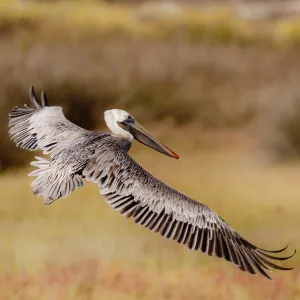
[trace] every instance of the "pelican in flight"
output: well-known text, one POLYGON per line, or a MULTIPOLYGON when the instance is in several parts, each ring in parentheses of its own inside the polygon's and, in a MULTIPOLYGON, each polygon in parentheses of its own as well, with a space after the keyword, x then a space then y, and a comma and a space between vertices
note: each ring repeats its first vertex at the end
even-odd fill
POLYGON ((292 257, 296 251, 291 256, 285 257, 276 256, 288 247, 273 251, 261 249, 249 242, 241 236, 226 222, 217 214, 208 207, 173 189, 158 179, 154 177, 134 161, 128 154, 134 139, 170 157, 179 159, 179 156, 145 130, 133 117, 124 110, 116 109, 104 111, 104 119, 112 134, 85 130, 66 119, 63 114, 61 106, 48 106, 46 95, 42 90, 40 104, 37 100, 33 87, 29 87, 29 94, 32 107, 25 105, 24 109, 15 106, 9 115, 9 133, 16 146, 28 150, 42 150, 44 154, 50 154, 49 159, 37 157, 31 165, 38 168, 28 176, 38 176, 31 185, 34 194, 44 198, 45 204, 49 204, 60 198, 65 198, 78 187, 84 186, 84 181, 90 181, 97 184, 101 193, 106 201, 112 208, 120 211, 121 215, 134 219, 136 223, 187 246, 191 249, 224 259, 234 264, 241 270, 254 274, 259 273, 271 280, 267 272, 270 271, 269 267, 281 270, 291 270, 292 268, 281 267, 273 262, 286 260, 292 257))

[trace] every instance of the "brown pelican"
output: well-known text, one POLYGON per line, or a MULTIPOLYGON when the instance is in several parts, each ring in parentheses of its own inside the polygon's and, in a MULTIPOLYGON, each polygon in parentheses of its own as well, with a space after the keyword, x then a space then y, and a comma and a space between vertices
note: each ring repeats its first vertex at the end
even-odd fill
POLYGON ((84 185, 84 180, 91 181, 98 185, 101 193, 109 205, 128 218, 133 218, 135 222, 159 233, 165 237, 186 245, 191 249, 222 258, 234 264, 241 270, 254 274, 258 272, 269 279, 272 278, 265 272, 270 271, 269 267, 281 270, 292 270, 278 265, 271 260, 283 261, 291 258, 295 253, 287 257, 280 257, 276 255, 288 247, 273 251, 261 249, 244 239, 227 223, 217 214, 204 204, 195 201, 165 184, 151 175, 134 161, 128 154, 134 139, 168 156, 179 159, 179 156, 147 132, 133 117, 123 110, 115 109, 104 111, 105 122, 113 134, 106 133, 92 132, 79 127, 66 119, 62 112, 62 108, 57 106, 48 106, 45 92, 41 92, 41 104, 38 103, 33 87, 28 91, 33 108, 27 106, 23 108, 15 107, 9 115, 9 133, 12 139, 18 147, 29 150, 43 150, 43 154, 50 154, 50 159, 39 158, 30 164, 38 168, 28 175, 37 177, 32 184, 33 193, 45 199, 45 204, 49 204, 58 199, 67 197, 75 189, 84 185))

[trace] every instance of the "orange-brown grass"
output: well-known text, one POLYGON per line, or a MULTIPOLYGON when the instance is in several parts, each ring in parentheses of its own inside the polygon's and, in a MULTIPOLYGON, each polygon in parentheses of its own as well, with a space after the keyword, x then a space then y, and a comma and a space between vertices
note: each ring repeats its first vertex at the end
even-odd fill
POLYGON ((102 263, 95 259, 78 262, 66 267, 50 267, 38 274, 29 274, 25 272, 7 273, 0 278, 0 288, 4 299, 105 299, 279 299, 298 299, 299 294, 300 272, 296 271, 283 278, 278 278, 275 283, 265 282, 260 278, 248 277, 216 266, 201 270, 191 267, 183 269, 179 268, 169 271, 165 269, 161 271, 144 269, 128 266, 118 265, 111 263, 102 263))
MULTIPOLYGON (((30 188, 31 179, 26 176, 27 170, 3 174, 0 178, 1 197, 0 202, 0 299, 10 300, 25 299, 210 299, 298 299, 300 292, 300 273, 298 267, 300 263, 298 254, 289 262, 284 262, 284 266, 296 267, 295 271, 271 273, 274 283, 261 277, 245 274, 232 265, 219 259, 206 256, 200 253, 190 251, 183 246, 168 240, 122 217, 105 203, 96 186, 92 184, 80 189, 64 200, 58 200, 50 206, 43 206, 42 200, 32 195, 30 188)), ((211 207, 227 221, 241 234, 259 247, 271 249, 281 248, 290 241, 290 247, 299 249, 300 241, 299 229, 300 225, 300 189, 299 185, 300 167, 297 162, 281 165, 271 165, 260 156, 252 156, 244 152, 235 152, 230 148, 220 151, 200 151, 199 146, 184 146, 171 140, 168 144, 182 156, 181 163, 135 144, 132 153, 136 160, 152 173, 172 186, 211 207)))

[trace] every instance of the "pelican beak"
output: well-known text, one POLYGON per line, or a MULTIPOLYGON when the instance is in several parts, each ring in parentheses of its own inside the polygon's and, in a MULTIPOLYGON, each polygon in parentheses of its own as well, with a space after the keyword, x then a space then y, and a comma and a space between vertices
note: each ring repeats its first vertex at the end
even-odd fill
POLYGON ((119 125, 126 130, 132 134, 136 140, 145 145, 157 151, 166 155, 174 158, 178 160, 180 159, 180 157, 166 146, 154 137, 136 121, 134 120, 126 120, 122 122, 118 122, 119 125))

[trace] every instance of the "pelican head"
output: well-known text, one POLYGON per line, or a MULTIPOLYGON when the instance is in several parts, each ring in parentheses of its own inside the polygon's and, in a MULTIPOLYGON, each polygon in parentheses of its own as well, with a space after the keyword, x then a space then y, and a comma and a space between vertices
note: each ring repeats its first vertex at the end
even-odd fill
POLYGON ((111 109, 113 110, 108 110, 104 112, 104 118, 106 123, 108 127, 112 132, 114 134, 130 141, 131 143, 135 139, 141 143, 157 151, 166 155, 174 158, 179 159, 179 156, 154 137, 135 120, 130 114, 123 110, 117 109, 111 109))

